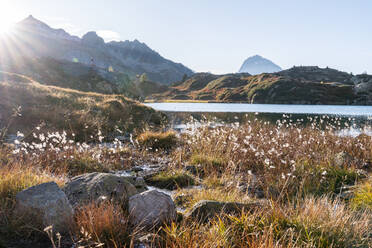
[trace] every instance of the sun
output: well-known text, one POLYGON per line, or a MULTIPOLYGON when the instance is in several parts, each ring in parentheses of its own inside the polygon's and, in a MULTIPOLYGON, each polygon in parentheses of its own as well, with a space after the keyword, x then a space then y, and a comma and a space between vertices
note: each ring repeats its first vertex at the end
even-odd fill
POLYGON ((5 34, 10 32, 14 24, 12 22, 8 22, 0 21, 0 34, 5 34))
POLYGON ((6 3, 1 3, 0 20, 0 34, 9 33, 16 22, 16 20, 15 20, 17 12, 16 12, 11 4, 4 2, 6 3))

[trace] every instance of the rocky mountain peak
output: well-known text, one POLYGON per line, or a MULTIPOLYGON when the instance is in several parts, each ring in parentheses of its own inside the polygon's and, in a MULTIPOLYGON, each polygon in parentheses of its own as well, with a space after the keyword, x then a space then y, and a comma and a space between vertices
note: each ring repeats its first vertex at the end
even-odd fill
POLYGON ((135 50, 141 50, 143 51, 157 53, 154 51, 144 43, 139 41, 139 40, 136 39, 132 41, 127 40, 123 41, 111 41, 109 44, 115 47, 118 47, 126 49, 135 50))
POLYGON ((82 37, 82 42, 89 45, 94 46, 103 46, 105 44, 104 39, 97 35, 98 34, 94 31, 91 31, 87 33, 82 37))
POLYGON ((17 23, 17 26, 24 26, 36 28, 43 29, 51 29, 47 24, 35 18, 31 15, 28 16, 28 17, 21 21, 17 23))
POLYGON ((15 27, 18 31, 22 32, 26 32, 32 35, 39 35, 50 38, 59 39, 78 40, 79 38, 75 36, 72 36, 62 29, 55 29, 50 27, 50 26, 43 22, 37 19, 31 15, 28 16, 28 17, 21 21, 17 23, 15 27))
POLYGON ((277 72, 283 70, 279 66, 275 64, 271 61, 259 55, 255 55, 246 59, 241 67, 239 71, 239 73, 248 73, 254 75, 260 74, 263 73, 270 73, 277 72))

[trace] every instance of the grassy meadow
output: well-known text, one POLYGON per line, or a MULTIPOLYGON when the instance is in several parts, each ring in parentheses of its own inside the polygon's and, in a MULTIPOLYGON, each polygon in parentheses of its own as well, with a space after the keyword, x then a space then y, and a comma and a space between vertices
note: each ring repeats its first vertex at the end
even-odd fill
POLYGON ((205 123, 182 133, 145 131, 126 142, 115 140, 109 148, 98 141, 106 139, 100 132, 95 135, 95 143, 80 142, 65 132, 44 133, 42 129, 33 131, 31 144, 23 140, 23 134, 19 133, 15 146, 3 144, 0 149, 0 247, 22 241, 26 244, 50 244, 52 240, 55 247, 74 244, 80 247, 134 247, 137 237, 144 232, 128 223, 128 214, 122 208, 110 203, 104 206, 91 203, 76 212, 69 234, 60 237, 47 229, 49 237, 42 226, 33 226, 25 222, 13 212, 16 193, 28 187, 52 180, 62 186, 70 177, 87 172, 112 172, 124 170, 161 160, 165 161, 166 168, 149 180, 158 187, 171 189, 176 206, 182 211, 176 221, 153 230, 154 237, 150 247, 326 247, 372 247, 372 179, 371 174, 372 138, 364 134, 355 137, 338 135, 341 124, 338 118, 323 116, 312 119, 310 126, 292 122, 286 115, 275 124, 256 119, 242 123, 213 127, 205 123), (211 200, 243 203, 260 202, 263 207, 254 211, 229 214, 222 213, 205 223, 184 217, 199 200, 211 200), (331 123, 320 127, 322 122, 331 123))

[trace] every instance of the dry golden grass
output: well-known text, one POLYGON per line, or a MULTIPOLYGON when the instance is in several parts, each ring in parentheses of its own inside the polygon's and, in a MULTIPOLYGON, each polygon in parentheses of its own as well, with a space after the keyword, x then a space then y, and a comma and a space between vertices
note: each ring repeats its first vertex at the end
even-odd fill
MULTIPOLYGON (((344 186, 352 185, 363 178, 357 173, 357 168, 372 157, 372 141, 370 136, 362 135, 357 137, 343 136, 337 135, 338 127, 329 125, 323 130, 313 123, 306 127, 296 124, 292 124, 285 119, 276 125, 274 125, 260 121, 256 121, 238 126, 224 126, 213 128, 201 128, 190 134, 183 137, 185 146, 178 150, 174 156, 189 160, 193 164, 209 165, 203 168, 205 174, 211 175, 217 172, 221 175, 242 175, 251 173, 256 174, 267 192, 271 192, 271 198, 281 193, 295 197, 299 194, 338 194, 344 186), (335 153, 344 152, 352 159, 346 159, 339 164, 335 163, 335 153)), ((178 165, 183 166, 181 160, 178 165)))
POLYGON ((27 167, 27 164, 23 165, 19 164, 4 166, 0 167, 0 202, 9 201, 13 200, 16 194, 17 193, 25 189, 42 183, 54 181, 61 186, 63 186, 64 182, 63 178, 54 176, 47 171, 38 169, 34 167, 27 167))
POLYGON ((331 201, 326 198, 307 198, 301 203, 282 206, 273 204, 271 208, 253 213, 242 213, 235 216, 227 215, 221 216, 207 224, 191 223, 187 221, 177 224, 173 224, 167 227, 164 236, 166 243, 166 247, 262 247, 369 247, 372 241, 370 235, 372 228, 371 224, 372 218, 368 213, 356 213, 347 208, 345 205, 337 201, 331 201))
MULTIPOLYGON (((18 191, 30 186, 50 180, 63 182, 63 178, 86 172, 118 170, 127 169, 139 162, 146 164, 144 157, 173 159, 168 169, 159 179, 179 178, 187 164, 203 165, 204 174, 201 180, 203 188, 180 189, 175 192, 175 196, 187 195, 181 207, 189 208, 195 203, 201 200, 211 200, 248 203, 257 200, 236 188, 238 182, 248 182, 249 176, 256 175, 259 186, 263 189, 269 207, 252 213, 243 213, 233 216, 221 215, 209 223, 203 224, 190 221, 181 221, 160 229, 158 233, 164 242, 164 247, 369 247, 372 243, 372 216, 369 208, 371 200, 370 175, 361 175, 358 170, 359 166, 368 161, 372 155, 372 138, 365 135, 354 137, 338 135, 338 127, 332 126, 321 128, 312 124, 305 127, 282 120, 277 126, 258 121, 239 125, 195 129, 195 132, 183 135, 174 143, 173 134, 146 132, 137 140, 160 140, 174 148, 172 154, 164 153, 159 146, 151 149, 155 152, 147 152, 145 148, 153 147, 140 142, 126 145, 116 140, 111 148, 70 141, 67 134, 51 133, 47 135, 37 134, 34 143, 20 143, 15 149, 0 147, 0 161, 5 164, 0 169, 0 199, 8 198, 10 203, 18 191), (345 186, 353 186, 352 199, 343 201, 341 197, 345 186), (350 158, 337 162, 334 155, 340 152, 348 153, 350 158)), ((76 213, 76 225, 72 231, 75 243, 82 245, 105 243, 107 247, 131 246, 137 231, 128 225, 126 213, 120 207, 107 203, 101 205, 92 204, 84 207, 76 213)), ((7 214, 10 205, 3 204, 0 217, 0 236, 9 225, 7 214)))
POLYGON ((75 213, 75 235, 80 240, 76 241, 82 245, 103 244, 107 247, 128 247, 133 243, 133 239, 136 232, 130 225, 128 222, 128 215, 123 210, 121 206, 116 206, 109 202, 105 202, 98 205, 94 203, 92 203, 81 208, 75 213))
POLYGON ((59 186, 63 186, 65 179, 62 177, 58 177, 53 175, 47 170, 33 167, 32 164, 24 163, 15 163, 11 164, 0 166, 0 237, 4 235, 4 237, 16 239, 23 236, 28 237, 36 233, 41 234, 43 227, 38 223, 27 221, 28 216, 19 216, 14 214, 15 201, 15 197, 18 192, 33 186, 52 181, 56 182, 59 186))
POLYGON ((182 207, 190 208, 191 207, 198 202, 202 200, 210 200, 226 202, 251 203, 253 199, 246 196, 246 195, 242 194, 236 190, 233 189, 227 190, 221 187, 220 188, 200 189, 181 189, 176 192, 174 196, 176 198, 182 195, 189 196, 185 203, 183 201, 182 207))

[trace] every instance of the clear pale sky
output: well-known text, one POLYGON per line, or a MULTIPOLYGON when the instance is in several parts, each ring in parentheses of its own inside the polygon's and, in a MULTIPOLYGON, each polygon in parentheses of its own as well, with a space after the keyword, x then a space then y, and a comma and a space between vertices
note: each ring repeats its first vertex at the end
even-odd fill
POLYGON ((109 0, 0 0, 0 16, 5 16, 14 23, 31 14, 55 28, 63 28, 70 33, 81 36, 88 31, 95 30, 106 40, 130 40, 137 39, 145 43, 163 56, 176 62, 180 62, 196 71, 209 71, 215 73, 223 73, 236 72, 247 57, 258 54, 267 58, 284 68, 288 68, 294 65, 312 65, 327 66, 348 72, 361 73, 365 71, 372 75, 372 0, 364 0, 240 0, 109 0))

